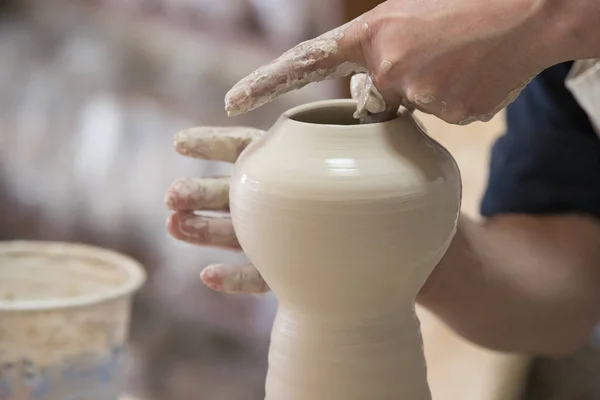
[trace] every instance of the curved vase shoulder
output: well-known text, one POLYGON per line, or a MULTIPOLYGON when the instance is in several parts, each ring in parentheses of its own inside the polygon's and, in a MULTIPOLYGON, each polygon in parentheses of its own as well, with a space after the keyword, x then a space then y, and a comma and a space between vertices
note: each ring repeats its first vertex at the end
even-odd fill
POLYGON ((270 367, 267 382, 267 400, 321 400, 396 399, 421 400, 429 398, 418 326, 414 312, 414 301, 419 290, 446 250, 456 230, 461 194, 460 175, 455 161, 444 148, 425 134, 408 112, 391 121, 360 126, 351 116, 357 105, 350 99, 314 103, 292 109, 283 115, 266 135, 247 149, 237 162, 231 183, 230 197, 232 220, 241 245, 278 297, 279 308, 271 342, 270 367))
POLYGON ((350 124, 348 112, 356 104, 352 99, 317 102, 294 108, 283 115, 262 139, 254 143, 243 153, 236 165, 236 172, 258 179, 244 182, 248 187, 276 196, 326 201, 339 200, 343 201, 387 199, 391 196, 408 199, 413 196, 428 196, 439 190, 452 197, 452 204, 460 201, 459 173, 455 161, 441 145, 426 135, 408 112, 400 114, 394 121, 362 125, 350 124), (258 186, 268 181, 269 185, 258 186))

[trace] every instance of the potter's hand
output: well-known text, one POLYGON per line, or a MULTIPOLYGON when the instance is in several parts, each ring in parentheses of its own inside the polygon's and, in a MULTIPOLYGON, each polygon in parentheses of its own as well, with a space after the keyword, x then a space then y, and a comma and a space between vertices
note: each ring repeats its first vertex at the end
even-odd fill
POLYGON ((470 0, 436 1, 388 0, 356 20, 314 39, 300 44, 269 64, 259 69, 235 85, 226 97, 226 109, 230 115, 244 113, 261 106, 280 95, 310 83, 352 74, 356 72, 369 72, 373 84, 372 95, 380 94, 383 101, 374 101, 360 110, 378 113, 386 109, 395 111, 399 104, 433 114, 448 122, 464 124, 478 120, 488 120, 513 100, 528 81, 541 70, 559 61, 558 44, 550 43, 549 24, 555 13, 545 0, 470 0))
MULTIPOLYGON (((168 219, 168 230, 175 238, 192 244, 230 249, 241 251, 230 218, 208 217, 194 214, 195 211, 227 211, 229 207, 229 176, 195 179, 180 179, 174 182, 167 192, 166 203, 173 212, 168 219)), ((263 131, 244 127, 222 128, 203 127, 190 129, 179 133, 175 139, 175 147, 177 152, 183 155, 206 160, 235 162, 242 151, 255 139, 262 135, 263 131)), ((218 264, 206 267, 201 274, 202 281, 209 287, 217 291, 230 292, 263 293, 270 290, 253 265, 238 265, 218 264)))

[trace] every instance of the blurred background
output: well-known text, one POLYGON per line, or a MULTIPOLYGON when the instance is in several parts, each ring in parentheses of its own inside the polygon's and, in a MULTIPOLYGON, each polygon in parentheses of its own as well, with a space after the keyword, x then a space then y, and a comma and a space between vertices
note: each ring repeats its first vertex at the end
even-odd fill
MULTIPOLYGON (((165 233, 167 211, 163 201, 166 188, 178 177, 228 174, 231 165, 198 161, 178 156, 172 148, 172 136, 180 129, 203 125, 244 125, 266 128, 286 109, 305 102, 349 95, 346 81, 321 83, 290 94, 252 113, 231 119, 225 117, 223 96, 235 82, 295 44, 337 26, 374 7, 379 1, 363 0, 0 0, 0 240, 35 239, 83 242, 114 249, 135 257, 146 266, 150 279, 135 301, 126 379, 127 391, 144 400, 262 400, 269 332, 276 305, 273 296, 227 296, 205 289, 197 278, 201 269, 209 263, 241 260, 242 255, 178 243, 165 233)), ((563 372, 552 367, 545 375, 529 375, 530 360, 520 356, 490 352, 464 342, 420 309, 431 385, 435 400, 515 400, 521 396, 527 378, 543 389, 538 393, 560 393, 548 383, 563 372)), ((431 134, 451 150, 461 167, 464 185, 464 212, 475 216, 486 179, 489 147, 504 127, 501 115, 490 123, 456 127, 422 116, 431 134)), ((535 400, 560 398, 541 395, 535 400)))
POLYGON ((295 44, 330 29, 374 6, 375 2, 361 2, 359 11, 352 9, 360 2, 301 0, 0 0, 0 239, 38 239, 83 242, 114 249, 138 258, 147 268, 150 280, 135 301, 127 382, 129 391, 147 400, 228 399, 262 400, 269 333, 275 305, 273 297, 223 296, 204 288, 198 279, 201 268, 215 261, 233 261, 241 255, 178 243, 164 232, 168 213, 163 201, 165 190, 175 178, 229 173, 230 166, 178 157, 172 146, 173 135, 180 129, 203 125, 244 125, 268 128, 284 110, 305 102, 347 95, 344 82, 325 83, 292 94, 251 114, 229 120, 224 111, 224 95, 235 82, 295 44))

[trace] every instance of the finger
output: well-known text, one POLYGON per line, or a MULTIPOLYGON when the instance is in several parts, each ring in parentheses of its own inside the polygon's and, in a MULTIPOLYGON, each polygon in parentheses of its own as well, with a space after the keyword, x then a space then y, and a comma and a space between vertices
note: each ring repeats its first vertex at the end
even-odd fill
POLYGON ((365 73, 354 74, 351 78, 350 83, 350 88, 351 98, 358 101, 365 89, 366 84, 367 74, 365 73))
POLYGON ((351 77, 350 88, 352 98, 357 101, 357 109, 353 117, 359 118, 361 123, 365 124, 381 122, 387 121, 396 118, 400 104, 398 101, 387 102, 375 86, 372 79, 369 74, 356 74, 351 77))
POLYGON ((165 202, 170 210, 177 211, 215 210, 216 211, 227 210, 229 206, 229 177, 215 177, 209 178, 178 179, 174 182, 167 191, 165 202))
POLYGON ((270 289, 256 268, 252 264, 242 265, 217 264, 206 267, 201 273, 201 279, 204 284, 210 288, 219 292, 234 293, 243 293, 260 294, 268 292, 270 289))
POLYGON ((351 82, 351 94, 358 104, 354 117, 357 118, 364 118, 369 114, 377 114, 384 113, 387 108, 386 102, 381 94, 376 88, 370 75, 368 74, 360 74, 352 77, 351 82))
POLYGON ((363 27, 369 25, 361 19, 368 17, 365 15, 314 39, 304 42, 289 50, 269 64, 260 68, 239 82, 227 93, 225 101, 227 114, 231 116, 241 114, 257 108, 290 91, 301 88, 310 83, 347 76, 356 72, 366 72, 365 64, 362 54, 361 45, 369 31, 363 27))
POLYGON ((228 249, 239 250, 240 246, 234 231, 232 223, 230 218, 219 218, 195 215, 195 214, 180 212, 176 212, 170 215, 167 224, 167 230, 176 239, 196 245, 201 245, 228 249))
POLYGON ((265 132, 258 129, 246 127, 196 127, 179 132, 175 137, 174 143, 176 151, 180 154, 187 156, 208 160, 231 162, 235 162, 243 150, 254 140, 261 136, 265 132))

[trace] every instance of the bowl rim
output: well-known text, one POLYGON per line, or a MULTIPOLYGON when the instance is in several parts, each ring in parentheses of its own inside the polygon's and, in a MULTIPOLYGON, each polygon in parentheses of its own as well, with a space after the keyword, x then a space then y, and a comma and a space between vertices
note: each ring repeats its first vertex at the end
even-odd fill
POLYGON ((119 268, 127 273, 127 278, 125 282, 115 287, 98 293, 86 294, 70 298, 54 298, 31 300, 18 300, 12 301, 0 300, 0 312, 32 311, 42 311, 68 309, 86 307, 132 295, 146 282, 146 273, 142 265, 137 260, 115 251, 91 245, 72 242, 14 240, 12 241, 0 241, 0 256, 9 256, 13 254, 23 254, 56 255, 99 260, 119 268))

